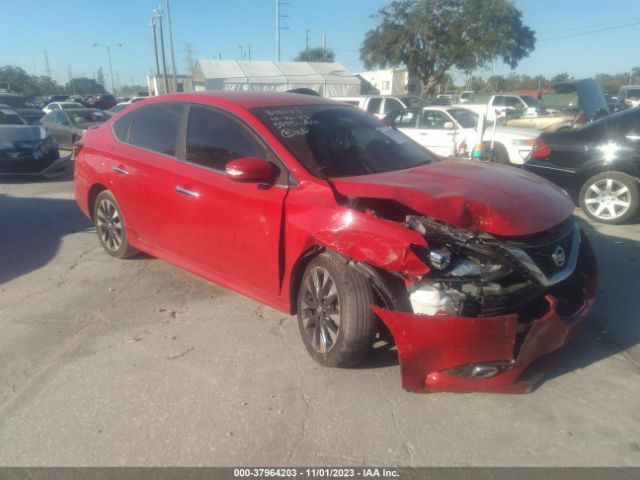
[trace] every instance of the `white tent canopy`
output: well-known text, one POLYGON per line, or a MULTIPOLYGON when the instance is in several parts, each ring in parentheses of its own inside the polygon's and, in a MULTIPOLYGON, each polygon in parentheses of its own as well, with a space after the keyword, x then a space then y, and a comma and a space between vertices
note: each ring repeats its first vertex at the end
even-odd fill
POLYGON ((195 90, 236 90, 259 91, 285 91, 297 88, 309 88, 326 97, 359 95, 361 82, 359 78, 352 74, 340 63, 302 62, 245 61, 225 60, 211 60, 201 59, 196 62, 193 77, 195 90))

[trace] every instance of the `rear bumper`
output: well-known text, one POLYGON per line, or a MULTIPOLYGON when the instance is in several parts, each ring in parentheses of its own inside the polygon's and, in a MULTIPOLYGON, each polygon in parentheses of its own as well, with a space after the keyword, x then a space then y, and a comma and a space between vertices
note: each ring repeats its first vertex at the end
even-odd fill
POLYGON ((416 392, 468 392, 529 393, 541 379, 552 354, 563 348, 579 330, 594 300, 596 287, 595 261, 589 242, 584 239, 581 263, 576 269, 574 281, 579 282, 582 293, 580 303, 570 316, 559 314, 559 299, 549 292, 545 296, 547 310, 532 321, 524 332, 519 333, 519 314, 515 313, 494 317, 472 318, 438 315, 432 316, 387 310, 377 307, 371 307, 390 330, 396 342, 400 361, 403 389, 416 392), (500 373, 490 378, 477 378, 464 373, 476 365, 500 364, 500 373))

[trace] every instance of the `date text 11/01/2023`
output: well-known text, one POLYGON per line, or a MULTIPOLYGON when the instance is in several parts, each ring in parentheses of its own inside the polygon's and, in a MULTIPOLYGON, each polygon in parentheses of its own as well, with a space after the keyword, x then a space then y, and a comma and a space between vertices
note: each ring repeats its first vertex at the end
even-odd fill
POLYGON ((260 477, 264 478, 273 477, 296 477, 319 478, 355 478, 359 477, 366 478, 398 478, 399 474, 398 470, 387 468, 315 468, 237 468, 233 470, 233 474, 234 478, 241 478, 260 477))

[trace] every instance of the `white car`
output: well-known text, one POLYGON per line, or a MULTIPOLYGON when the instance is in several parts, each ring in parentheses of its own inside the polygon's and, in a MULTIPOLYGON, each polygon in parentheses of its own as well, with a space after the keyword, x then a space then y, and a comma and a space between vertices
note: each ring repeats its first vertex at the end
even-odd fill
MULTIPOLYGON (((406 109, 395 118, 392 123, 397 129, 436 154, 442 156, 465 156, 470 154, 474 147, 477 137, 478 114, 470 109, 457 106, 431 106, 420 109, 406 109)), ((483 140, 484 148, 492 146, 495 153, 496 161, 502 163, 523 164, 534 144, 539 132, 531 129, 496 126, 494 131, 493 124, 487 123, 483 140)))
POLYGON ((56 110, 75 109, 82 108, 86 108, 85 106, 79 103, 75 102, 51 102, 44 107, 43 110, 46 114, 56 110))

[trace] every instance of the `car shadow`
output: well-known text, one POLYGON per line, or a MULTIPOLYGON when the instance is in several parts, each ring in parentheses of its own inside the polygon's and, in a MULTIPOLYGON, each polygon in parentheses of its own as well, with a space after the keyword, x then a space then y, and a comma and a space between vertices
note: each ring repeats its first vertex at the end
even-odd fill
POLYGON ((38 269, 47 264, 58 252, 62 238, 69 234, 92 229, 93 225, 83 214, 74 200, 30 197, 14 197, 0 192, 0 284, 4 283, 38 269))
POLYGON ((46 177, 34 175, 4 175, 0 176, 0 183, 13 184, 34 184, 66 182, 73 180, 73 164, 71 164, 61 173, 51 177, 46 177))

